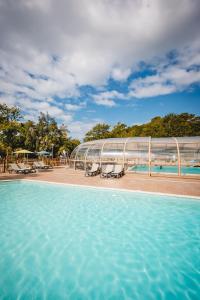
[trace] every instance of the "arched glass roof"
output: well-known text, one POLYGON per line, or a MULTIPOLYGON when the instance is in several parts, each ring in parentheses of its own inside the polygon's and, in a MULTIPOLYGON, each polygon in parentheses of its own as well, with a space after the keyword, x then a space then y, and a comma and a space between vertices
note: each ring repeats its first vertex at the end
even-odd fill
POLYGON ((86 168, 87 164, 93 162, 97 162, 101 164, 110 163, 119 163, 127 166, 128 167, 134 165, 146 165, 150 166, 163 165, 174 165, 178 166, 180 171, 181 166, 188 166, 195 163, 200 164, 200 136, 195 137, 170 137, 162 138, 140 137, 116 138, 111 138, 91 141, 80 144, 72 153, 70 158, 72 162, 82 162, 84 166, 82 167, 86 168))

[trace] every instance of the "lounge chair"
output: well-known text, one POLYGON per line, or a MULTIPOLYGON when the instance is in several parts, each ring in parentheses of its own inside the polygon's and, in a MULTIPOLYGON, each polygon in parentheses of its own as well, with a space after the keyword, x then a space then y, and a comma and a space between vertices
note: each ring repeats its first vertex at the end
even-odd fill
POLYGON ((33 167, 38 170, 45 170, 48 168, 40 164, 40 162, 36 161, 33 163, 33 167))
POLYGON ((95 163, 93 163, 91 169, 87 170, 86 169, 85 176, 94 176, 100 173, 100 169, 99 164, 95 163))
POLYGON ((117 164, 117 165, 114 166, 114 169, 111 174, 112 177, 120 178, 121 177, 124 175, 124 169, 122 165, 117 164))
POLYGON ((52 166, 44 164, 42 161, 35 161, 33 164, 34 168, 40 170, 46 170, 54 167, 52 167, 52 166))
POLYGON ((10 165, 9 163, 9 168, 8 169, 9 173, 15 172, 16 173, 20 173, 23 174, 21 173, 26 174, 30 172, 26 169, 23 169, 19 167, 16 163, 11 163, 10 165))
POLYGON ((109 164, 107 164, 104 170, 103 169, 100 175, 100 177, 105 177, 103 178, 107 177, 105 178, 111 177, 111 174, 113 170, 113 165, 109 164))
POLYGON ((36 169, 43 169, 39 163, 40 162, 34 161, 33 163, 33 167, 36 169))
POLYGON ((27 170, 27 171, 31 173, 35 173, 37 171, 35 169, 30 166, 23 163, 18 163, 18 165, 20 168, 21 169, 27 170))
POLYGON ((42 161, 40 161, 38 162, 41 167, 45 169, 51 169, 54 168, 50 165, 44 164, 44 162, 42 161))

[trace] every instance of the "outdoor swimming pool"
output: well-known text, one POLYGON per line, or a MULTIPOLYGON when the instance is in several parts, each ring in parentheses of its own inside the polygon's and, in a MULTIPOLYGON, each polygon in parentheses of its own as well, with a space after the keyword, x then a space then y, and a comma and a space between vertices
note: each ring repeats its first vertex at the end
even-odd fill
MULTIPOLYGON (((178 166, 152 166, 151 168, 151 172, 160 173, 178 173, 178 166)), ((200 167, 190 167, 182 166, 181 169, 181 173, 184 174, 193 174, 200 175, 200 167)), ((149 170, 148 166, 146 165, 137 165, 130 168, 129 171, 140 172, 148 172, 149 170)))
POLYGON ((15 182, 0 182, 0 226, 1 230, 0 241, 0 299, 130 299, 139 300, 160 299, 198 299, 200 291, 200 275, 199 271, 200 257, 199 245, 200 241, 200 201, 193 199, 155 195, 145 193, 100 189, 33 182, 15 181, 15 182))

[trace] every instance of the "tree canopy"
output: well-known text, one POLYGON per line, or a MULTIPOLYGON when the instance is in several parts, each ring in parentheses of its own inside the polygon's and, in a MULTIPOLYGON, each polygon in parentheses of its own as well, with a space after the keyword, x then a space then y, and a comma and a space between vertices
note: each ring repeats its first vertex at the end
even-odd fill
POLYGON ((19 148, 24 148, 33 152, 38 151, 44 150, 50 152, 54 146, 54 155, 61 153, 64 149, 69 155, 73 150, 80 142, 79 140, 68 137, 68 133, 67 127, 63 124, 59 127, 55 119, 51 117, 48 113, 40 113, 37 122, 29 120, 25 122, 21 122, 22 117, 18 108, 14 107, 9 107, 5 104, 0 104, 0 149, 1 155, 12 152, 19 148))
POLYGON ((91 129, 91 130, 87 132, 85 136, 84 141, 89 141, 99 139, 108 138, 110 135, 110 130, 109 132, 110 126, 110 125, 104 123, 100 123, 96 125, 91 129))
POLYGON ((19 145, 19 141, 20 125, 19 121, 21 118, 20 110, 18 108, 14 107, 9 107, 5 104, 0 104, 0 149, 4 152, 10 151, 14 149, 15 147, 19 145))
POLYGON ((153 118, 150 122, 140 125, 136 125, 128 126, 122 123, 118 123, 111 128, 111 126, 107 124, 103 123, 103 124, 100 123, 94 126, 90 131, 86 133, 84 141, 87 141, 99 139, 111 137, 115 138, 122 137, 135 137, 133 136, 144 137, 150 136, 153 137, 170 137, 175 136, 173 137, 182 136, 200 136, 200 116, 193 114, 183 113, 179 114, 175 114, 171 113, 163 117, 158 116, 153 118))
MULTIPOLYGON (((19 108, 14 107, 10 107, 5 104, 0 104, 0 155, 5 155, 14 151, 17 149, 24 148, 31 151, 36 152, 43 150, 51 152, 53 146, 55 156, 65 150, 69 155, 75 147, 79 145, 80 141, 76 139, 73 139, 68 136, 69 132, 66 126, 63 123, 60 127, 54 118, 47 113, 40 113, 37 121, 36 122, 29 120, 23 122, 19 108)), ((106 138, 131 137, 138 136, 143 137, 148 136, 155 137, 200 136, 200 116, 193 114, 186 113, 176 114, 171 113, 163 117, 157 116, 152 118, 150 122, 144 124, 128 126, 125 124, 119 122, 112 127, 108 124, 104 123, 98 123, 89 131, 85 135, 84 141, 88 141, 106 138)))

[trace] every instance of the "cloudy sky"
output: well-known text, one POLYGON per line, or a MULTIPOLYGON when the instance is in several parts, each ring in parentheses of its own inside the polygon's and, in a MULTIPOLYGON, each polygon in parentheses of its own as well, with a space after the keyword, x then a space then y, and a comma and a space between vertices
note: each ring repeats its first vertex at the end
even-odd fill
POLYGON ((72 136, 81 138, 96 122, 105 122, 112 125, 119 121, 131 125, 145 122, 157 115, 163 115, 170 112, 180 113, 181 112, 200 113, 200 38, 199 34, 200 22, 200 0, 61 0, 0 0, 0 102, 19 106, 23 111, 25 119, 36 119, 40 111, 50 113, 61 124, 67 124, 72 136))

